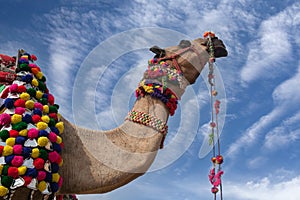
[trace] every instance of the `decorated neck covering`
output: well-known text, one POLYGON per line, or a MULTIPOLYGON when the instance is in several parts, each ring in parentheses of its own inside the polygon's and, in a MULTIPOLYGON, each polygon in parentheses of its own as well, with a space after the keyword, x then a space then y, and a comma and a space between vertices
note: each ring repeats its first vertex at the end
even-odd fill
POLYGON ((17 64, 14 72, 12 72, 15 78, 12 82, 2 83, 2 87, 1 96, 3 104, 1 107, 0 122, 0 173, 1 177, 0 192, 0 196, 4 197, 12 190, 22 187, 27 187, 33 190, 38 190, 45 195, 50 195, 56 193, 62 185, 62 178, 58 172, 63 161, 60 155, 63 145, 61 135, 64 129, 63 122, 60 121, 60 115, 58 111, 59 106, 55 104, 53 95, 49 91, 46 85, 46 79, 41 70, 34 62, 37 60, 36 56, 30 54, 24 51, 20 51, 17 60, 17 64))

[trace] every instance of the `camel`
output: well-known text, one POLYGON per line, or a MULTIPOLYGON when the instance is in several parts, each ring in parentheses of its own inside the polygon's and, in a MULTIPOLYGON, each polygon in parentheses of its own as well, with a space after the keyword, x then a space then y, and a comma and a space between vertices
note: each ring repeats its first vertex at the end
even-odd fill
MULTIPOLYGON (((192 41, 182 40, 178 45, 165 48, 165 49, 155 46, 149 49, 156 54, 149 62, 149 65, 152 70, 147 69, 136 91, 137 99, 131 111, 130 111, 123 124, 113 130, 105 131, 100 131, 92 130, 76 126, 60 115, 60 121, 63 122, 64 130, 61 136, 64 143, 64 147, 61 154, 63 160, 63 164, 59 170, 59 174, 64 179, 61 187, 56 194, 93 194, 105 193, 118 188, 132 181, 147 172, 153 161, 159 149, 163 147, 164 139, 167 133, 167 123, 169 115, 173 115, 176 109, 177 102, 183 94, 187 86, 194 83, 208 61, 212 62, 209 53, 211 50, 208 45, 210 41, 214 49, 214 58, 223 57, 227 56, 226 48, 221 40, 214 36, 211 41, 206 38, 198 38, 192 41), (154 73, 156 68, 158 68, 159 73, 154 73)), ((23 200, 32 199, 36 200, 53 199, 55 194, 41 192, 36 188, 30 188, 26 187, 22 186, 13 189, 9 189, 8 193, 0 199, 23 200)))

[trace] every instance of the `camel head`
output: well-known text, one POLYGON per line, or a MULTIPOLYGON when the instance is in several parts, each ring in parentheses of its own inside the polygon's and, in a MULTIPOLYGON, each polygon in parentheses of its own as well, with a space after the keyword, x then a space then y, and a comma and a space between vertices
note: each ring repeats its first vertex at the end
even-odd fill
MULTIPOLYGON (((199 38, 192 41, 186 40, 181 40, 179 44, 175 46, 168 47, 164 49, 157 46, 152 47, 149 49, 157 55, 153 57, 159 60, 163 60, 167 62, 171 68, 175 68, 181 73, 183 74, 184 78, 187 82, 187 84, 193 84, 197 78, 200 74, 203 68, 209 59, 210 58, 209 51, 208 39, 199 38)), ((223 57, 227 56, 227 51, 225 46, 222 41, 215 37, 211 39, 213 44, 215 55, 214 53, 214 58, 223 57)))

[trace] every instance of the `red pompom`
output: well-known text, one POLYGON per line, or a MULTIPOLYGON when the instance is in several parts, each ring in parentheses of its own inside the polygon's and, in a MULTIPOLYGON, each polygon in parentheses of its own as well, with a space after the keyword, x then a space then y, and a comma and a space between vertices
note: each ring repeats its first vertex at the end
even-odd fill
POLYGON ((17 92, 20 93, 28 91, 27 90, 25 86, 23 85, 19 85, 21 86, 18 86, 17 92))
POLYGON ((4 146, 0 146, 0 156, 2 156, 2 154, 4 146))
POLYGON ((48 96, 48 103, 51 105, 55 104, 54 103, 54 96, 53 95, 49 93, 48 96))
POLYGON ((31 59, 34 61, 38 60, 37 59, 37 57, 33 54, 31 54, 31 59))
POLYGON ((18 137, 19 136, 19 132, 15 130, 14 131, 13 129, 9 131, 10 137, 18 137))
POLYGON ((14 178, 15 179, 19 176, 18 173, 18 168, 16 167, 9 167, 8 170, 8 176, 10 176, 14 178))
POLYGON ((17 107, 25 107, 25 101, 22 99, 18 99, 14 102, 14 106, 17 107))
POLYGON ((37 170, 42 169, 44 168, 44 164, 45 164, 44 160, 41 158, 36 158, 33 163, 33 164, 37 170))
POLYGON ((35 124, 39 122, 40 120, 41 122, 41 117, 40 116, 35 114, 35 115, 32 116, 32 120, 35 124))
POLYGON ((57 122, 58 121, 58 117, 56 113, 49 113, 49 117, 52 118, 57 122))
POLYGON ((30 184, 32 180, 32 178, 33 177, 26 176, 22 177, 24 180, 25 181, 24 186, 26 186, 30 184))

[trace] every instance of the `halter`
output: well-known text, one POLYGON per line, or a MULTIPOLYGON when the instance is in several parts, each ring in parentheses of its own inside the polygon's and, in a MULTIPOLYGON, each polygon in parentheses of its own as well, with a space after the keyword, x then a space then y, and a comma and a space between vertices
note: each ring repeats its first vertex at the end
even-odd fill
POLYGON ((181 49, 178 50, 173 54, 169 56, 161 57, 163 58, 158 58, 158 62, 167 60, 171 60, 172 61, 174 66, 179 73, 183 73, 182 72, 180 65, 179 65, 177 60, 176 58, 182 54, 188 51, 192 51, 197 54, 197 56, 199 59, 202 65, 203 63, 201 59, 201 55, 200 52, 196 49, 194 45, 191 45, 191 46, 181 49))

